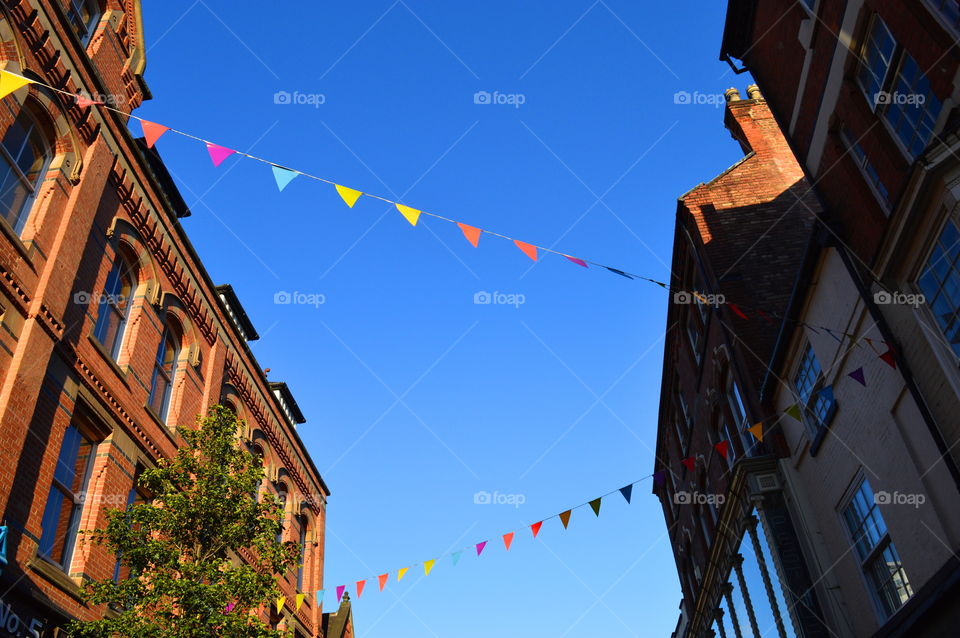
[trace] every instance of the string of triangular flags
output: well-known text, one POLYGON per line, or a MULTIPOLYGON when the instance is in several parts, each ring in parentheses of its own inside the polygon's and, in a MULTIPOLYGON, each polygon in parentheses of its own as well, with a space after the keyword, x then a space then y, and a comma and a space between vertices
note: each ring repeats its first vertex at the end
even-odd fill
MULTIPOLYGON (((474 247, 478 247, 481 236, 485 234, 508 240, 533 261, 539 261, 541 253, 558 255, 570 262, 584 268, 592 266, 632 280, 646 281, 657 285, 671 293, 678 292, 665 283, 655 279, 563 253, 544 246, 520 240, 504 234, 457 221, 435 213, 414 208, 380 196, 351 188, 301 170, 284 166, 266 159, 220 145, 205 139, 140 117, 110 106, 101 101, 63 90, 41 82, 0 69, 0 99, 30 84, 37 85, 71 98, 78 107, 87 108, 96 106, 139 121, 147 147, 153 147, 164 134, 171 132, 204 144, 214 166, 218 167, 228 158, 235 155, 244 157, 269 165, 278 188, 281 192, 295 179, 301 176, 333 186, 346 205, 352 209, 361 197, 368 197, 393 205, 402 216, 413 226, 417 225, 421 216, 425 215, 457 225, 467 241, 474 247)), ((762 319, 770 322, 774 318, 805 326, 815 331, 823 330, 839 341, 838 335, 854 338, 844 331, 816 325, 746 305, 726 302, 733 312, 744 320, 751 318, 744 311, 752 312, 762 319)), ((708 303, 704 297, 696 292, 684 291, 698 299, 702 303, 708 303)))
MULTIPOLYGON (((440 559, 450 558, 450 566, 457 566, 464 554, 480 557, 491 541, 488 539, 459 549, 455 551, 442 554, 420 563, 412 563, 393 572, 387 572, 355 581, 352 586, 358 600, 366 589, 367 582, 376 582, 381 593, 389 582, 391 574, 395 574, 397 582, 401 582, 411 569, 421 566, 425 576, 429 576, 440 559)), ((559 519, 565 531, 570 523, 573 511, 589 505, 595 516, 599 517, 603 499, 618 492, 629 505, 632 500, 633 486, 655 475, 651 474, 630 483, 622 487, 538 521, 527 526, 533 539, 537 538, 545 522, 555 518, 559 519)), ((499 536, 505 551, 509 552, 517 535, 516 529, 499 536)), ((349 586, 343 583, 335 588, 336 602, 340 603, 349 586)), ((327 589, 315 591, 317 605, 321 606, 327 594, 327 589)), ((287 602, 287 597, 278 597, 275 602, 278 614, 287 602)), ((297 593, 295 603, 298 611, 307 593, 297 593)))

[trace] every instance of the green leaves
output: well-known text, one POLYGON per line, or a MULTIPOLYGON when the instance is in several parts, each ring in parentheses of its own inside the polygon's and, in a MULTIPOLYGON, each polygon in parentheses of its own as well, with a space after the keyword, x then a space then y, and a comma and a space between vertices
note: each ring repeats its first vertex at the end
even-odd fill
POLYGON ((83 638, 208 638, 213 635, 259 638, 279 638, 283 633, 269 628, 260 620, 258 611, 280 596, 276 579, 298 563, 299 551, 295 544, 275 541, 282 524, 282 505, 270 494, 258 494, 265 472, 253 456, 242 447, 238 434, 241 424, 230 410, 215 405, 194 429, 180 430, 185 443, 172 460, 161 459, 156 467, 142 472, 138 485, 153 497, 149 502, 109 511, 105 528, 83 532, 94 542, 104 545, 119 557, 124 578, 89 583, 85 593, 88 603, 111 606, 116 616, 90 622, 72 622, 67 628, 71 635, 83 638), (229 603, 234 603, 230 613, 225 612, 229 603))

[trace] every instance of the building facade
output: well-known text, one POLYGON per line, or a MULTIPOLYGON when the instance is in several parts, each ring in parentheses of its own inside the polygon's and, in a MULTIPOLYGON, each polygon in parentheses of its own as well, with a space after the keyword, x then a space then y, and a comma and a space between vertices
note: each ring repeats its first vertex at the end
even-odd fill
MULTIPOLYGON (((285 502, 285 538, 301 545, 302 567, 290 570, 279 582, 287 602, 279 612, 265 600, 262 616, 274 626, 292 629, 295 636, 320 636, 323 624, 314 593, 322 589, 325 512, 329 491, 295 431, 304 419, 287 385, 268 380, 246 344, 258 336, 232 288, 212 283, 182 227, 189 212, 157 153, 131 134, 125 116, 102 108, 81 106, 65 95, 32 83, 0 100, 0 433, 0 505, 6 530, 6 563, 0 575, 0 636, 57 636, 65 620, 98 618, 108 610, 85 606, 78 594, 84 580, 117 577, 117 560, 105 548, 86 542, 77 530, 103 526, 106 509, 142 499, 134 486, 138 472, 175 453, 182 440, 178 432, 215 403, 227 405, 245 421, 244 444, 264 461, 269 488, 285 502), (308 594, 299 609, 295 609, 296 593, 308 594)), ((145 48, 140 0, 11 0, 0 3, 0 68, 71 93, 88 96, 128 113, 151 96, 144 80, 145 48)))

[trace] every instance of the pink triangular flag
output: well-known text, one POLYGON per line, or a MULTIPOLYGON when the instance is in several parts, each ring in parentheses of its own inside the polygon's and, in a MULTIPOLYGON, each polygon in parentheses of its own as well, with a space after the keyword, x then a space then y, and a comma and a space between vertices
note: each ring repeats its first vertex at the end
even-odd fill
POLYGON ((483 541, 483 542, 476 544, 476 548, 477 556, 480 556, 484 548, 487 543, 487 541, 483 541))
POLYGON ((169 127, 145 120, 140 121, 142 127, 145 140, 148 148, 151 148, 162 135, 169 130, 169 127))
POLYGON ((205 143, 211 159, 215 167, 221 165, 224 160, 235 153, 237 152, 234 150, 208 142, 205 143))
POLYGON ((542 526, 543 522, 544 521, 541 521, 530 525, 533 535, 533 537, 536 538, 542 526))
POLYGON ((528 257, 534 261, 537 261, 537 247, 531 244, 526 243, 519 240, 514 240, 515 245, 528 256, 528 257))
POLYGON ((564 255, 564 257, 573 263, 585 268, 588 268, 588 264, 584 260, 574 257, 568 255, 564 255))
POLYGON ((505 545, 506 551, 509 551, 511 545, 514 537, 514 532, 512 532, 503 535, 503 540, 505 545))
POLYGON ((463 233, 466 239, 475 247, 477 248, 480 237, 481 229, 458 222, 457 224, 463 233))
POLYGON ((336 590, 337 598, 338 603, 341 602, 342 597, 346 587, 345 585, 339 585, 341 586, 337 586, 336 590))
POLYGON ((75 97, 76 104, 82 108, 86 108, 95 105, 103 105, 105 102, 94 100, 78 94, 75 97))

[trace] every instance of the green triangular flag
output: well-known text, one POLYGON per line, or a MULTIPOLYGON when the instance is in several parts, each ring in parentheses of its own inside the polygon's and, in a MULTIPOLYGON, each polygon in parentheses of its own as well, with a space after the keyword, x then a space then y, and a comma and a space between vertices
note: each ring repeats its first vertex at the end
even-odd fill
POLYGON ((799 422, 802 422, 802 418, 801 411, 799 405, 795 403, 788 408, 784 413, 792 417, 799 422))
POLYGON ((599 516, 601 503, 601 497, 593 500, 589 502, 589 504, 593 510, 596 516, 599 516))

